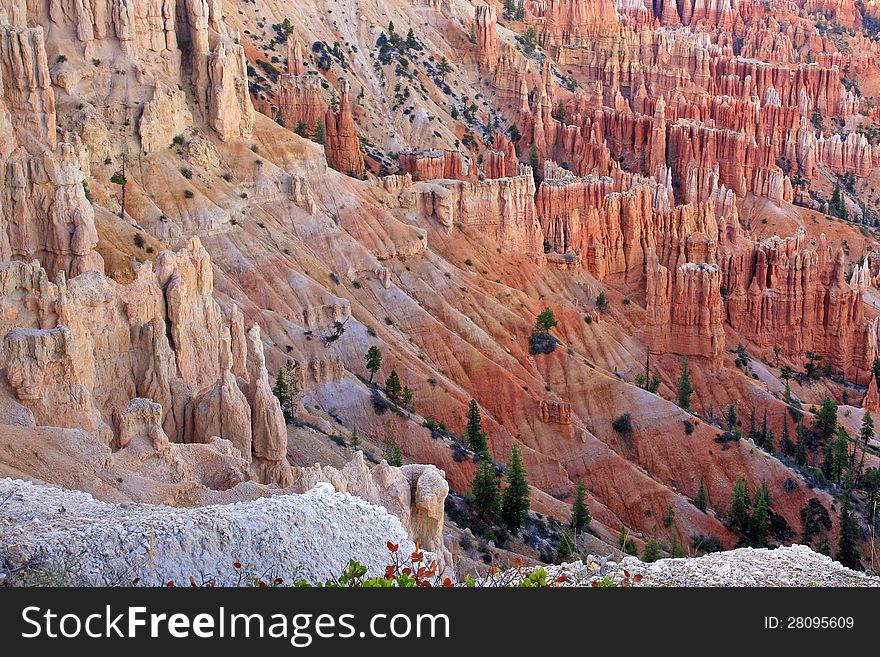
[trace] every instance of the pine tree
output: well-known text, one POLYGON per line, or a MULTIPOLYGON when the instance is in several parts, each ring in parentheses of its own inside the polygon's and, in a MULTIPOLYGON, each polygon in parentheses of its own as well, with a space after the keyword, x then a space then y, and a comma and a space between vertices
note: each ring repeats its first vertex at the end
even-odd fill
POLYGON ((793 402, 792 394, 789 380, 786 378, 784 397, 783 396, 784 401, 788 406, 792 406, 793 402))
POLYGON ((732 403, 728 408, 726 419, 727 421, 728 430, 731 431, 737 426, 738 422, 736 407, 732 403))
POLYGON ((324 124, 322 121, 318 121, 316 125, 314 136, 314 141, 320 145, 324 145, 326 140, 326 133, 324 124))
POLYGON ((377 373, 381 366, 382 360, 382 353, 376 345, 370 347, 364 357, 366 367, 370 374, 369 382, 372 383, 375 374, 377 373))
POLYGON ((769 491, 765 482, 758 491, 755 498, 754 507, 750 524, 750 531, 752 540, 759 546, 766 546, 769 528, 770 510, 771 501, 769 491))
POLYGON ((539 172, 539 155, 537 145, 533 144, 530 151, 530 164, 533 170, 533 175, 537 181, 538 180, 539 172))
POLYGON ((441 80, 445 82, 446 76, 453 70, 447 59, 445 57, 441 59, 438 65, 438 70, 441 75, 441 80))
POLYGON ((304 121, 299 121, 296 125, 294 129, 294 133, 303 138, 307 138, 308 134, 308 127, 304 121))
POLYGON ((564 103, 561 100, 558 104, 556 109, 553 114, 553 118, 563 124, 565 123, 566 117, 566 112, 564 103))
POLYGON ((474 452, 487 459, 489 458, 487 446, 487 435, 481 431, 481 415, 476 401, 471 399, 467 413, 467 422, 464 434, 465 441, 471 448, 474 452))
POLYGON ((821 407, 815 416, 812 429, 816 439, 825 449, 825 460, 823 464, 823 471, 827 479, 831 477, 833 465, 833 444, 837 431, 837 404, 833 399, 826 397, 823 402, 821 407))
POLYGON ((733 528, 742 532, 747 531, 749 526, 749 512, 751 504, 746 480, 741 477, 737 477, 733 491, 732 499, 728 515, 729 524, 733 528))
POLYGON ((385 422, 385 447, 382 455, 389 465, 399 467, 403 466, 402 449, 397 441, 391 420, 385 422))
POLYGON ((400 380, 396 370, 392 370, 386 381, 385 390, 387 396, 392 402, 396 403, 400 398, 402 388, 400 380))
POLYGON ((860 557, 858 548, 859 536, 859 525, 856 517, 852 510, 851 478, 847 476, 845 483, 840 513, 840 529, 838 549, 836 559, 843 565, 849 568, 856 569, 861 569, 860 557))
POLYGON ((272 391, 275 396, 278 400, 280 406, 285 415, 285 419, 290 419, 286 410, 290 404, 291 399, 287 382, 282 371, 279 371, 276 378, 272 391))
POLYGON ((609 306, 606 295, 604 291, 600 291, 595 301, 596 307, 600 312, 606 312, 609 306))
POLYGON ((756 444, 759 444, 760 439, 760 435, 757 428, 756 417, 754 409, 752 409, 750 417, 750 426, 749 430, 748 437, 751 440, 756 444))
POLYGON ((350 437, 349 442, 350 447, 354 450, 357 450, 361 444, 361 440, 358 433, 357 427, 353 427, 350 437))
POLYGON ((769 438, 767 422, 767 410, 765 409, 763 415, 759 446, 767 450, 768 451, 772 451, 772 441, 768 441, 769 438))
POLYGON ((572 555, 575 550, 575 545, 571 536, 567 530, 563 530, 562 536, 560 538, 557 548, 557 557, 558 561, 563 562, 567 561, 572 555))
POLYGON ((838 437, 834 444, 832 472, 831 473, 835 481, 840 482, 848 466, 850 458, 849 449, 850 438, 844 427, 840 426, 838 432, 838 437))
POLYGON ((797 465, 802 468, 807 465, 807 447, 806 428, 803 423, 803 419, 800 418, 796 427, 796 436, 795 459, 797 465))
POLYGON ((783 415, 783 424, 781 438, 781 451, 787 456, 792 456, 795 452, 796 448, 795 444, 791 441, 787 418, 788 417, 787 413, 783 415))
POLYGON ((641 561, 645 563, 651 563, 657 561, 661 555, 661 548, 660 544, 655 538, 647 540, 644 546, 641 561))
POLYGON ((861 478, 864 466, 865 456, 869 441, 874 437, 875 428, 873 419, 869 411, 866 410, 862 422, 859 435, 862 442, 862 447, 861 456, 856 476, 857 479, 861 478))
POLYGON ((680 373, 677 384, 677 391, 678 405, 685 410, 690 410, 691 397, 694 390, 689 376, 688 361, 686 356, 680 360, 680 373))
POLYGON ((708 503, 707 498, 707 494, 705 488, 705 479, 703 475, 701 475, 700 486, 696 495, 694 499, 694 506, 705 513, 708 503))
POLYGON ((489 517, 496 517, 500 511, 500 490, 501 482, 494 465, 486 459, 478 464, 472 483, 472 491, 476 508, 483 514, 489 517))
POLYGON ((514 446, 510 461, 507 467, 506 484, 502 499, 502 518, 512 530, 518 528, 527 520, 529 508, 529 490, 526 478, 526 473, 522 463, 518 447, 514 446))
POLYGON ((835 184, 830 203, 830 210, 833 215, 845 220, 848 218, 848 212, 845 197, 842 192, 839 184, 835 184))
POLYGON ((873 523, 875 519, 878 493, 880 490, 880 471, 876 468, 869 468, 864 474, 862 481, 862 486, 868 495, 866 506, 868 511, 868 519, 869 523, 873 523))
POLYGON ((552 310, 546 308, 536 317, 534 329, 536 333, 548 334, 552 329, 558 325, 558 323, 552 310))
POLYGON ((414 395, 411 389, 408 388, 408 386, 403 386, 401 393, 401 405, 405 408, 411 411, 413 410, 413 399, 414 395))
POLYGON ((587 529, 592 520, 590 512, 585 499, 586 493, 586 489, 583 483, 579 480, 576 486, 576 497, 572 509, 572 513, 570 525, 577 535, 587 529))

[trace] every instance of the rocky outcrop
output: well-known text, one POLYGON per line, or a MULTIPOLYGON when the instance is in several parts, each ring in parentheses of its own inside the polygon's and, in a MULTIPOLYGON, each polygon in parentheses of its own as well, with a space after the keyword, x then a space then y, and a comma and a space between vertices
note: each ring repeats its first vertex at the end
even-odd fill
POLYGON ((249 137, 253 129, 255 114, 248 91, 245 56, 243 48, 237 44, 221 41, 209 57, 207 65, 208 95, 208 121, 222 141, 249 137))
POLYGON ((71 144, 61 143, 55 148, 32 156, 20 148, 5 159, 0 170, 0 205, 3 215, 0 234, 0 260, 25 259, 38 259, 53 277, 60 271, 75 276, 86 271, 103 271, 103 260, 95 250, 98 241, 93 208, 86 198, 83 187, 85 176, 81 170, 78 155, 71 144))
POLYGON ((328 163, 336 170, 360 178, 365 172, 365 165, 363 155, 360 149, 360 141, 351 108, 350 93, 350 83, 344 79, 340 83, 339 112, 328 111, 325 116, 326 134, 325 151, 328 163))
POLYGON ((38 26, 31 28, 3 26, 0 30, 0 73, 3 95, 0 107, 0 154, 5 158, 15 149, 16 145, 24 147, 27 152, 36 154, 47 148, 54 151, 56 144, 56 118, 55 99, 48 66, 43 28, 38 26))
POLYGON ((129 406, 120 414, 118 437, 117 441, 119 448, 125 448, 134 440, 145 438, 149 441, 151 447, 154 451, 161 452, 167 450, 170 446, 170 442, 162 427, 162 406, 148 399, 136 398, 130 402, 129 406))
POLYGON ((185 24, 188 31, 189 50, 192 72, 192 78, 198 105, 204 109, 206 119, 222 141, 249 137, 255 120, 254 109, 248 92, 246 62, 243 48, 223 21, 221 4, 204 0, 184 0, 185 24))
POLYGON ((319 124, 323 125, 328 108, 327 102, 325 101, 321 85, 321 78, 314 75, 284 75, 279 78, 278 97, 279 111, 286 127, 294 131, 300 123, 306 126, 308 136, 315 136, 319 124))
POLYGON ((673 273, 659 263, 657 255, 649 250, 647 266, 647 312, 650 349, 654 352, 706 357, 716 366, 720 366, 725 347, 724 320, 724 306, 720 291, 721 273, 718 265, 706 263, 683 263, 673 273))
POLYGON ((475 6, 475 31, 477 43, 478 59, 481 71, 490 71, 495 65, 498 58, 497 31, 497 13, 494 5, 482 3, 475 6))
POLYGON ((165 586, 170 580, 183 587, 193 580, 232 586, 239 585, 242 575, 293 582, 302 578, 316 584, 338 577, 352 559, 364 565, 371 576, 381 577, 390 560, 386 542, 398 544, 405 555, 416 549, 398 519, 386 510, 347 494, 334 492, 330 484, 322 484, 301 495, 277 495, 237 504, 181 509, 153 505, 111 504, 98 501, 85 493, 7 479, 0 480, 0 494, 10 502, 3 509, 8 522, 0 526, 0 559, 7 585, 25 585, 45 574, 65 573, 62 584, 92 586, 146 585, 165 586), (235 561, 245 565, 242 570, 234 568, 235 561))
POLYGON ((815 157, 817 161, 836 174, 852 173, 859 177, 866 177, 880 168, 880 144, 872 145, 864 135, 856 132, 850 132, 844 140, 837 133, 828 138, 820 137, 815 141, 815 157))
POLYGON ((367 465, 362 452, 358 451, 349 463, 339 470, 330 466, 315 465, 310 467, 296 469, 294 488, 303 491, 312 489, 319 482, 329 482, 337 492, 348 493, 384 507, 391 513, 399 518, 409 537, 424 549, 439 554, 443 553, 445 549, 443 544, 444 504, 449 491, 444 472, 431 465, 407 465, 400 467, 389 466, 385 461, 371 468, 367 465))
POLYGON ((868 263, 856 268, 849 281, 845 280, 847 261, 844 253, 831 249, 824 237, 815 245, 809 244, 803 229, 794 237, 783 239, 776 237, 757 243, 733 232, 732 237, 720 250, 720 262, 723 274, 722 283, 728 292, 726 321, 736 330, 764 349, 779 345, 785 353, 801 355, 809 350, 826 358, 833 370, 851 376, 857 372, 865 377, 878 350, 876 321, 865 319, 863 294, 871 283, 868 263))
POLYGON ((530 19, 542 19, 543 27, 542 38, 545 44, 553 46, 578 44, 608 33, 614 32, 619 24, 613 0, 596 0, 592 2, 581 2, 577 0, 530 0, 525 3, 530 19))
POLYGON ((292 481, 292 474, 287 459, 287 434, 285 420, 277 399, 272 392, 265 360, 259 325, 255 325, 247 332, 247 367, 249 379, 248 396, 251 407, 252 431, 253 440, 252 449, 253 457, 252 470, 258 480, 277 484, 283 487, 289 486, 292 481))
POLYGON ((135 396, 155 401, 162 414, 160 426, 173 442, 210 444, 217 438, 227 439, 252 466, 255 480, 288 485, 290 476, 286 460, 286 429, 277 400, 271 392, 258 327, 251 330, 245 339, 241 314, 235 306, 228 325, 213 295, 212 263, 197 237, 187 247, 176 253, 165 251, 158 256, 155 270, 149 261, 139 267, 132 283, 123 286, 93 271, 68 280, 62 274, 54 284, 39 265, 13 261, 0 268, 0 287, 16 301, 8 305, 0 329, 4 342, 2 358, 10 384, 21 402, 33 411, 37 424, 86 428, 110 444, 116 426, 117 442, 121 439, 118 418, 135 396))
POLYGON ((168 88, 161 81, 157 80, 152 99, 144 104, 143 110, 138 123, 138 131, 141 142, 142 152, 146 155, 169 146, 177 135, 183 135, 193 124, 193 118, 187 105, 185 93, 181 89, 168 88))
POLYGON ((305 61, 302 41, 298 37, 291 34, 287 39, 287 72, 289 76, 305 76, 305 61))
POLYGON ((878 391, 878 385, 876 377, 872 375, 867 390, 866 394, 862 402, 861 408, 876 413, 880 412, 880 391, 878 391))
POLYGON ((502 135, 496 134, 493 143, 493 147, 486 152, 484 168, 485 170, 485 178, 492 179, 513 177, 517 175, 519 164, 515 145, 508 139, 502 135))
POLYGON ((31 328, 13 328, 4 334, 2 357, 6 370, 6 378, 17 397, 32 413, 38 423, 82 429, 93 433, 108 443, 113 435, 96 407, 92 396, 80 377, 78 358, 82 357, 76 350, 72 333, 68 328, 62 325, 51 329, 31 328))
POLYGON ((423 204, 445 228, 450 229, 457 224, 476 229, 495 240, 503 252, 521 255, 526 254, 539 259, 543 259, 543 242, 534 202, 535 188, 531 168, 526 165, 520 165, 517 177, 471 182, 438 181, 438 185, 423 190, 423 204))
POLYGON ((540 408, 540 418, 542 422, 564 425, 572 425, 572 413, 571 404, 562 401, 545 399, 541 401, 540 408))
POLYGON ((455 180, 465 180, 463 159, 461 153, 457 151, 434 150, 411 153, 398 153, 398 162, 402 174, 408 174, 412 176, 413 181, 419 181, 440 179, 455 180))

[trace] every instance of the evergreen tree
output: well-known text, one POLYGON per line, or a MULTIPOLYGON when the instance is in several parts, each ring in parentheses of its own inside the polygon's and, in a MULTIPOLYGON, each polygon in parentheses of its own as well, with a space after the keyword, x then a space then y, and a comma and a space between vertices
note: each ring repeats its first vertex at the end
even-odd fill
POLYGON ((408 386, 403 386, 401 393, 401 405, 408 410, 413 411, 413 399, 414 395, 411 389, 408 388, 408 386))
POLYGON ((396 370, 392 370, 386 381, 385 389, 387 397, 396 404, 400 398, 402 392, 402 388, 400 380, 396 370))
POLYGON ((308 127, 304 121, 299 121, 296 125, 294 129, 294 133, 301 137, 306 138, 308 137, 308 127))
POLYGON ((586 489, 583 483, 579 480, 576 487, 576 497, 572 509, 572 515, 570 524, 576 535, 586 530, 592 520, 590 512, 585 499, 586 493, 586 489))
POLYGON ((797 465, 802 468, 807 466, 807 441, 806 432, 807 430, 803 423, 803 419, 800 418, 796 426, 796 436, 795 459, 797 465))
POLYGON ((785 387, 784 398, 784 402, 789 406, 793 406, 793 401, 791 389, 790 385, 790 381, 786 378, 785 387))
POLYGON ((759 546, 766 546, 769 529, 770 511, 771 501, 769 491, 765 482, 756 494, 750 526, 750 532, 752 540, 759 546))
POLYGON ((849 450, 850 437, 842 425, 838 431, 838 437, 834 444, 832 472, 831 473, 835 481, 840 482, 849 464, 850 457, 849 450))
POLYGON ((848 212, 845 197, 842 193, 841 188, 839 184, 835 184, 830 204, 830 213, 844 220, 848 219, 848 212))
POLYGON ((493 518, 497 516, 500 511, 500 490, 501 482, 494 465, 490 461, 482 460, 477 467, 472 483, 472 491, 476 508, 484 515, 493 518))
POLYGON ((350 437, 349 442, 350 447, 354 450, 357 450, 361 444, 361 440, 358 432, 357 427, 353 427, 350 437))
POLYGON ((869 523, 873 524, 875 519, 878 496, 878 492, 880 492, 880 471, 876 468, 869 468, 864 474, 862 481, 862 486, 867 494, 867 499, 866 504, 868 512, 868 519, 869 523))
POLYGON ((637 547, 635 541, 631 538, 629 538, 625 527, 621 526, 620 532, 618 538, 620 548, 627 554, 634 556, 637 556, 637 547))
POLYGON ((489 456, 487 446, 487 435, 481 431, 481 415, 476 401, 471 399, 467 413, 467 422, 464 435, 465 442, 470 446, 473 451, 488 460, 489 456))
POLYGON ((595 301, 596 307, 600 312, 606 312, 609 306, 606 295, 604 291, 600 291, 595 301))
POLYGON ((575 545, 570 534, 567 530, 564 530, 557 547, 557 559, 561 562, 567 561, 572 555, 575 549, 575 545))
POLYGON ((791 457, 795 453, 796 449, 795 443, 791 441, 787 417, 788 417, 787 413, 783 415, 783 424, 781 438, 781 449, 784 455, 791 457))
POLYGON ((507 467, 506 484, 502 499, 502 518, 510 528, 517 529, 527 520, 529 508, 529 490, 526 478, 526 473, 521 460, 518 447, 514 446, 510 461, 507 467))
POLYGON ((565 124, 566 116, 566 112, 565 107, 563 101, 559 101, 556 109, 553 114, 553 118, 560 122, 560 123, 565 124))
POLYGON ((758 431, 757 426, 756 417, 754 409, 752 409, 750 417, 750 426, 748 434, 748 438, 754 442, 755 444, 759 444, 760 440, 760 435, 758 431))
POLYGON ((376 345, 370 347, 364 357, 366 367, 370 374, 369 382, 372 383, 375 374, 377 373, 381 366, 382 360, 382 353, 376 345))
POLYGON ((645 563, 651 563, 657 561, 661 556, 661 547, 659 542, 655 538, 650 538, 644 545, 641 561, 645 563))
POLYGON ((549 333, 552 329, 558 325, 558 323, 552 310, 546 308, 538 315, 535 321, 534 331, 538 333, 545 334, 549 333))
POLYGON ((402 449, 397 441, 391 420, 385 422, 385 447, 382 455, 389 465, 399 467, 403 466, 402 449))
POLYGON ((874 437, 875 428, 873 419, 869 411, 866 410, 863 419, 860 430, 859 436, 862 442, 861 456, 858 468, 856 474, 857 479, 861 478, 864 466, 865 456, 869 441, 874 437))
POLYGON ((770 437, 768 433, 767 418, 767 412, 765 408, 763 415, 759 446, 769 451, 772 451, 772 441, 768 440, 770 437))
POLYGON ((833 465, 833 444, 837 431, 837 404, 833 399, 826 397, 823 401, 822 406, 816 414, 814 420, 812 427, 813 433, 819 444, 824 446, 825 450, 825 461, 823 464, 823 471, 827 479, 831 477, 833 465))
POLYGON ((438 70, 441 75, 441 80, 445 82, 446 76, 453 70, 447 59, 444 56, 438 64, 438 70))
POLYGON ((420 44, 415 37, 413 30, 410 28, 407 35, 405 44, 407 49, 411 49, 415 50, 419 48, 420 44))
POLYGON ((749 525, 749 512, 751 504, 746 480, 741 477, 737 477, 733 491, 732 499, 728 515, 729 525, 733 528, 742 532, 747 532, 749 525))
POLYGON ((539 153, 536 144, 533 144, 530 151, 530 164, 533 171, 533 175, 537 181, 539 178, 540 173, 539 172, 539 153))
POLYGON ((705 488, 705 479, 703 475, 701 475, 700 484, 698 491, 694 500, 694 506, 700 510, 705 512, 707 508, 707 494, 705 488))
POLYGON ((840 513, 840 529, 838 549, 836 559, 843 565, 849 568, 856 569, 861 569, 860 557, 858 548, 859 536, 859 526, 857 518, 852 510, 851 478, 847 476, 845 483, 840 513))
POLYGON ((734 428, 737 427, 738 421, 736 408, 732 403, 728 408, 726 417, 728 429, 729 431, 733 431, 734 428))
POLYGON ((680 365, 680 373, 677 384, 677 391, 678 405, 685 410, 690 410, 691 397, 694 390, 689 376, 688 361, 687 356, 681 358, 680 365))
POLYGON ((326 133, 324 124, 322 121, 318 121, 316 125, 314 136, 314 141, 319 144, 324 145, 326 140, 326 133))
POLYGON ((283 412, 286 420, 290 419, 286 410, 289 407, 291 399, 288 385, 282 371, 279 371, 276 378, 272 391, 276 398, 277 398, 283 412))

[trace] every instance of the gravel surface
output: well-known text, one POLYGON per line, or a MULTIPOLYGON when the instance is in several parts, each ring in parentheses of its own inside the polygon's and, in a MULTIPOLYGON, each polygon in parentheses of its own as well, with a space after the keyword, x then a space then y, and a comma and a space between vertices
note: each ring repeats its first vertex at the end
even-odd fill
POLYGON ((548 580, 563 575, 570 580, 562 585, 587 586, 604 581, 611 585, 618 585, 627 578, 624 571, 629 572, 629 584, 633 586, 664 587, 849 587, 880 586, 880 579, 846 568, 829 557, 815 552, 806 546, 795 545, 773 549, 744 548, 692 558, 663 559, 653 563, 644 563, 635 557, 626 557, 619 562, 603 557, 590 556, 581 561, 548 567, 548 580))
POLYGON ((243 571, 268 579, 282 577, 287 583, 299 578, 318 583, 339 575, 351 558, 359 561, 374 575, 383 574, 389 558, 386 541, 398 542, 403 550, 414 549, 398 519, 382 508, 350 495, 335 492, 330 484, 320 484, 303 495, 283 495, 227 505, 185 508, 138 504, 106 504, 86 493, 8 479, 0 479, 0 585, 131 585, 136 578, 141 585, 162 585, 172 580, 178 585, 188 585, 192 576, 199 584, 213 579, 219 584, 237 584, 243 571))

